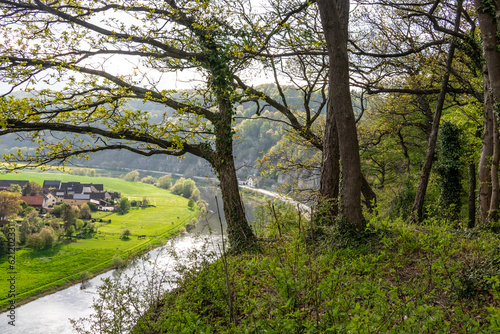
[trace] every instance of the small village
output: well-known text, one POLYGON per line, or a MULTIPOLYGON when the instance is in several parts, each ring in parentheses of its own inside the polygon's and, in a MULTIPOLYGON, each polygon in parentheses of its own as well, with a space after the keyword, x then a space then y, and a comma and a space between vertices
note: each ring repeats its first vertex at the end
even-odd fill
POLYGON ((20 181, 16 180, 0 180, 0 191, 4 190, 14 192, 17 188, 22 195, 19 199, 25 202, 27 206, 31 206, 42 213, 46 212, 50 213, 55 205, 66 203, 72 206, 80 206, 87 203, 92 203, 101 211, 114 211, 113 200, 120 197, 119 193, 104 190, 103 184, 83 184, 79 182, 64 182, 56 180, 50 181, 44 181, 42 187, 33 186, 33 182, 24 180, 20 181))

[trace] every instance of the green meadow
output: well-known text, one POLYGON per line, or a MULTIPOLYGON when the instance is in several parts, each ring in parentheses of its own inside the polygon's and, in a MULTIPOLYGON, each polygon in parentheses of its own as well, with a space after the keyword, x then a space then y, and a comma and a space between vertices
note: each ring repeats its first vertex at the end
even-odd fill
MULTIPOLYGON (((42 184, 44 180, 60 180, 64 182, 74 181, 84 183, 103 184, 105 190, 121 192, 122 196, 131 199, 141 199, 146 196, 155 207, 141 208, 133 208, 127 213, 122 215, 115 213, 104 217, 105 223, 98 223, 98 231, 92 239, 79 239, 75 242, 68 243, 60 242, 50 250, 36 251, 29 248, 24 248, 17 250, 15 263, 16 291, 16 303, 78 281, 80 274, 84 272, 95 273, 101 272, 112 266, 113 257, 118 255, 124 259, 130 258, 143 250, 162 243, 170 236, 179 232, 187 222, 199 214, 199 208, 192 209, 188 208, 188 199, 174 195, 167 191, 148 184, 136 182, 128 182, 118 179, 99 177, 93 177, 47 172, 24 172, 16 174, 0 174, 0 179, 21 180, 29 180, 38 182, 42 184), (120 238, 125 229, 129 229, 132 234, 128 240, 120 238), (147 237, 139 239, 138 235, 144 235, 147 237), (111 219, 111 223, 106 222, 111 219)), ((10 273, 8 260, 5 256, 0 258, 0 307, 5 308, 9 301, 8 294, 10 273)), ((99 212, 92 216, 97 219, 103 217, 103 213, 99 212)))

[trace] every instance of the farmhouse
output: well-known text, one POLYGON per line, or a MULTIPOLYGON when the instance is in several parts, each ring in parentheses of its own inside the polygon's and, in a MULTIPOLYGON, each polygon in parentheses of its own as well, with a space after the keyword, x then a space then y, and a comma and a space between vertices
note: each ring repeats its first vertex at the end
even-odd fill
POLYGON ((21 195, 20 200, 24 201, 28 206, 31 206, 37 209, 40 209, 48 207, 46 198, 47 197, 39 195, 35 195, 37 196, 22 196, 21 195))

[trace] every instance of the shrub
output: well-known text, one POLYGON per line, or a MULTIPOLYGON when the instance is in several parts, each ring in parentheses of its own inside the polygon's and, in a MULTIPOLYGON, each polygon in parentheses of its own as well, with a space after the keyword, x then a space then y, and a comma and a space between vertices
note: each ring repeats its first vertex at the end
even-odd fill
POLYGON ((87 205, 90 208, 91 212, 95 212, 98 211, 98 208, 96 204, 92 202, 88 202, 87 205))
POLYGON ((85 223, 80 219, 76 219, 75 222, 75 226, 77 230, 78 230, 82 229, 85 223))
POLYGON ((125 262, 118 252, 117 254, 115 254, 112 260, 113 265, 116 269, 121 268, 124 264, 125 262))
POLYGON ((129 229, 125 229, 122 234, 122 238, 125 239, 129 239, 130 235, 131 235, 131 233, 129 229))
POLYGON ((167 175, 160 177, 157 182, 157 186, 160 188, 165 189, 169 189, 172 185, 172 180, 171 175, 167 175))
POLYGON ((148 176, 141 179, 142 184, 143 183, 150 184, 155 184, 157 180, 155 177, 151 176, 148 176))
POLYGON ((128 173, 124 176, 124 180, 130 182, 135 182, 139 180, 139 172, 135 170, 128 173))
POLYGON ((131 206, 130 202, 129 202, 128 198, 125 197, 121 199, 119 203, 119 208, 122 213, 126 212, 126 211, 130 210, 131 206))
POLYGON ((52 248, 56 240, 54 230, 50 227, 45 227, 38 233, 32 234, 28 236, 27 246, 36 250, 40 250, 52 248))
POLYGON ((39 233, 35 233, 28 236, 27 242, 27 246, 36 250, 42 250, 44 246, 44 243, 39 233))
POLYGON ((88 204, 82 204, 80 207, 80 209, 78 217, 81 219, 86 220, 91 219, 91 209, 88 204))

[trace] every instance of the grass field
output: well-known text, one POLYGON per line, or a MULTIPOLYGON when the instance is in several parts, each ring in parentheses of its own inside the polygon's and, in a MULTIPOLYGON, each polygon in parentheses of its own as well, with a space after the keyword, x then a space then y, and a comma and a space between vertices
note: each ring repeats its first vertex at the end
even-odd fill
MULTIPOLYGON (((113 257, 118 254, 124 259, 153 245, 163 243, 168 236, 178 232, 185 223, 199 214, 199 209, 189 209, 187 205, 188 199, 173 195, 167 191, 147 184, 135 182, 128 182, 118 179, 82 176, 57 173, 24 172, 17 174, 0 174, 0 179, 36 181, 42 184, 44 180, 60 180, 64 182, 75 181, 85 183, 103 184, 105 190, 118 191, 125 197, 141 199, 145 196, 157 207, 136 208, 123 215, 114 213, 104 218, 111 219, 111 223, 99 223, 98 232, 93 239, 80 239, 76 242, 70 243, 60 243, 50 250, 36 251, 28 248, 17 250, 16 255, 16 304, 25 299, 49 291, 78 280, 80 273, 87 271, 91 273, 97 273, 111 266, 113 257), (125 229, 129 229, 132 234, 128 241, 120 238, 125 229), (138 239, 137 235, 146 235, 145 239, 138 239)), ((7 280, 11 275, 8 269, 7 255, 0 258, 0 307, 4 308, 9 303, 8 294, 9 284, 7 280)), ((95 218, 103 217, 103 213, 96 213, 95 218)))

